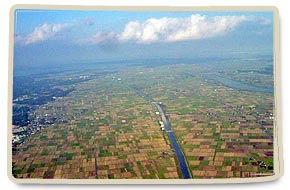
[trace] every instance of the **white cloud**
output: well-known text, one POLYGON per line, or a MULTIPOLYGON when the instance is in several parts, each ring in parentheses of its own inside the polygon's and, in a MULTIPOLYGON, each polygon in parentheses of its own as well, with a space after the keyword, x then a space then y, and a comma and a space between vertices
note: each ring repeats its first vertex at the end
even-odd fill
POLYGON ((76 40, 75 43, 82 45, 86 45, 102 44, 114 42, 118 42, 119 41, 118 36, 118 34, 114 32, 98 32, 92 36, 88 38, 76 40))
POLYGON ((251 21, 252 19, 252 21, 260 24, 261 25, 268 25, 272 24, 272 20, 264 17, 252 17, 251 21))
MULTIPOLYGON (((272 21, 263 17, 249 16, 216 16, 212 17, 198 14, 194 14, 188 17, 178 18, 171 18, 167 17, 159 18, 151 18, 142 22, 138 21, 134 21, 128 22, 120 33, 112 32, 106 32, 98 31, 91 37, 79 39, 71 38, 72 41, 79 44, 103 44, 109 42, 126 42, 130 41, 138 43, 148 44, 158 42, 172 42, 190 40, 206 39, 225 35, 235 30, 244 22, 251 22, 263 25, 269 25, 272 21)), ((45 23, 35 28, 33 32, 25 36, 15 36, 15 43, 27 45, 45 41, 52 39, 57 39, 67 28, 74 28, 74 31, 86 30, 86 27, 90 27, 94 25, 94 20, 90 19, 87 19, 82 22, 70 24, 49 24, 45 23)), ((65 34, 69 36, 72 34, 65 34)))
POLYGON ((96 34, 92 36, 91 41, 92 44, 100 43, 109 42, 115 41, 119 39, 116 38, 118 38, 117 34, 113 32, 97 32, 96 34))
POLYGON ((24 44, 25 40, 25 38, 21 35, 19 35, 15 34, 14 37, 14 42, 20 44, 24 44))
POLYGON ((197 14, 188 17, 182 18, 171 18, 165 17, 158 19, 152 18, 147 20, 142 23, 136 21, 127 23, 124 30, 120 35, 119 38, 120 41, 128 41, 133 40, 141 43, 164 42, 170 42, 188 40, 192 40, 208 38, 224 35, 232 31, 238 27, 241 23, 248 20, 248 17, 244 16, 221 16, 209 17, 197 14))
MULTIPOLYGON (((57 34, 66 29, 70 28, 73 25, 71 24, 50 24, 44 23, 44 24, 35 28, 34 31, 26 36, 22 36, 20 42, 24 43, 26 45, 35 43, 48 40, 49 39, 54 38, 57 34)), ((17 38, 16 41, 17 43, 17 38)), ((20 38, 19 36, 18 38, 20 38)))

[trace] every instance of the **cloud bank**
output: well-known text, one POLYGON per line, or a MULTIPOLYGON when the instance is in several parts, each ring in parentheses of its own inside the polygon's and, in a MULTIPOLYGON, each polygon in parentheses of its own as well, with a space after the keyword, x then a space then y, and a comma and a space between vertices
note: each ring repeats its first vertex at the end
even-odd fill
POLYGON ((77 40, 76 43, 81 44, 91 44, 89 45, 98 44, 102 44, 114 42, 119 41, 119 35, 117 33, 113 32, 97 32, 97 33, 90 37, 89 38, 77 40))
POLYGON ((128 23, 119 38, 122 41, 127 41, 134 40, 140 43, 165 42, 172 42, 188 40, 193 40, 202 39, 220 36, 224 35, 235 29, 241 23, 247 20, 247 16, 217 16, 212 18, 196 14, 186 18, 170 18, 164 17, 160 19, 149 19, 142 23, 137 21, 128 23))
MULTIPOLYGON (((271 21, 264 19, 248 16, 217 16, 211 17, 198 14, 194 14, 188 17, 178 18, 171 18, 167 17, 159 18, 150 18, 142 22, 138 21, 131 21, 126 24, 121 32, 117 33, 113 31, 108 32, 98 31, 90 37, 79 39, 74 42, 81 44, 102 44, 110 42, 116 42, 120 43, 125 42, 132 42, 144 44, 147 44, 159 42, 173 42, 191 40, 195 40, 211 38, 223 36, 237 29, 242 23, 251 21, 262 24, 271 24, 271 21)), ((67 24, 43 24, 43 25, 36 27, 32 33, 24 37, 20 36, 15 37, 15 41, 21 41, 26 45, 41 42, 48 40, 53 39, 60 33, 71 27, 80 27, 79 25, 67 24)), ((81 29, 85 31, 85 28, 81 29)))
POLYGON ((17 36, 15 39, 15 41, 26 45, 40 42, 48 40, 54 38, 61 32, 73 26, 72 24, 52 24, 44 23, 44 24, 35 28, 34 31, 26 36, 17 36))

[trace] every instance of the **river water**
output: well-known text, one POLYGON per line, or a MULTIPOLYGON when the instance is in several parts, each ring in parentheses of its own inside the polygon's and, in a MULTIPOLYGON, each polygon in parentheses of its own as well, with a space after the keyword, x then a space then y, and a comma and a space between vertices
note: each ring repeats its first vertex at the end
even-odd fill
POLYGON ((168 122, 164 112, 160 105, 153 100, 153 99, 142 92, 128 86, 128 85, 124 85, 128 88, 135 91, 138 95, 146 100, 151 103, 155 105, 160 113, 162 119, 167 133, 168 133, 169 138, 172 146, 178 159, 182 174, 184 179, 190 179, 191 177, 189 171, 189 169, 184 156, 180 147, 174 135, 168 122))
POLYGON ((184 179, 188 179, 192 177, 190 177, 189 169, 185 160, 185 158, 179 145, 177 141, 165 116, 164 112, 160 106, 160 105, 155 102, 151 102, 158 108, 159 111, 164 124, 164 126, 171 142, 171 144, 173 148, 178 159, 179 163, 184 179))
POLYGON ((268 88, 264 88, 256 87, 241 83, 241 82, 231 80, 231 79, 226 78, 213 74, 204 74, 203 76, 206 78, 214 80, 223 84, 226 86, 233 88, 234 88, 247 91, 258 92, 269 93, 273 93, 274 91, 274 89, 268 88))

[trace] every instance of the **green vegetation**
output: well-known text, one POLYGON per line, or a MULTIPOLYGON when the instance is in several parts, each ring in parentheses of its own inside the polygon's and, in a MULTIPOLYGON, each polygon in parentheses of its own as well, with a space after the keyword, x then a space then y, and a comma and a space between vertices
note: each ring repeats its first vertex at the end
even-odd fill
POLYGON ((68 160, 72 160, 72 159, 75 154, 76 153, 68 153, 66 152, 62 154, 61 153, 60 157, 64 157, 68 160))
POLYGON ((273 114, 274 101, 273 94, 267 93, 239 90, 233 87, 226 86, 217 81, 207 78, 205 74, 211 74, 260 87, 272 87, 273 81, 273 76, 264 70, 271 65, 257 64, 251 61, 234 60, 229 62, 223 61, 218 64, 203 63, 183 64, 158 64, 153 67, 146 65, 118 66, 119 71, 114 68, 105 68, 102 75, 96 70, 71 73, 62 73, 38 77, 42 84, 46 81, 53 81, 48 87, 66 90, 73 89, 73 93, 56 100, 49 102, 30 111, 31 123, 44 127, 30 137, 24 144, 18 144, 13 152, 13 161, 16 165, 12 174, 19 178, 33 174, 35 178, 97 178, 101 179, 130 178, 166 178, 173 179, 182 177, 176 155, 172 147, 167 132, 161 130, 160 125, 161 118, 155 106, 151 104, 150 98, 159 103, 166 114, 168 121, 188 164, 194 178, 209 178, 247 177, 248 172, 258 176, 273 175, 273 158, 272 154, 273 146, 271 134, 273 134, 273 114), (262 168, 257 165, 258 161, 264 161, 269 168, 262 168), (80 79, 80 76, 90 76, 87 80, 80 79), (267 133, 263 127, 267 128, 267 133))

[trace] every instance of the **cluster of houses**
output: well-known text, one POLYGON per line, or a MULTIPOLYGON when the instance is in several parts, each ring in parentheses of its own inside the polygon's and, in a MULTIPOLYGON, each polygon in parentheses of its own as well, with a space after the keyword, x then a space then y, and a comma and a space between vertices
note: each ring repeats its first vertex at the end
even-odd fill
POLYGON ((255 158, 251 157, 250 160, 252 161, 252 165, 257 165, 261 168, 273 170, 273 166, 269 166, 263 161, 257 161, 255 158))
POLYGON ((18 127, 20 126, 13 125, 12 128, 12 144, 14 145, 19 142, 22 142, 23 140, 26 136, 26 132, 27 128, 26 126, 22 127, 18 127))
POLYGON ((161 131, 165 131, 164 122, 163 121, 159 121, 159 126, 161 131))

